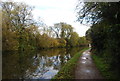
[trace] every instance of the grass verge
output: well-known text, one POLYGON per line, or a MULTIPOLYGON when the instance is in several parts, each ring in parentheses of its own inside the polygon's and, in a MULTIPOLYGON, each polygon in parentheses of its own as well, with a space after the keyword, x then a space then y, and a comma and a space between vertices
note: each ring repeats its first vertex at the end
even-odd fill
POLYGON ((95 65, 96 63, 96 66, 99 70, 102 76, 106 79, 115 79, 116 78, 114 73, 111 69, 110 71, 110 64, 106 63, 106 62, 103 57, 98 56, 93 54, 92 56, 92 60, 93 58, 95 65))
POLYGON ((56 76, 52 78, 52 80, 57 79, 74 79, 75 77, 75 75, 74 74, 77 63, 77 62, 82 54, 82 52, 83 52, 89 48, 85 48, 83 49, 78 53, 73 56, 61 69, 58 73, 59 74, 55 75, 56 76))

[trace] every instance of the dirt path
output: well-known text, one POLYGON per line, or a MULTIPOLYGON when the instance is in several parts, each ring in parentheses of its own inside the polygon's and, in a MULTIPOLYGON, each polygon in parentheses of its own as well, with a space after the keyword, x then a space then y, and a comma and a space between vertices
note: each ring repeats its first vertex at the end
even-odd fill
POLYGON ((78 64, 76 68, 75 74, 75 78, 78 79, 102 79, 102 77, 99 72, 94 63, 93 62, 92 58, 91 58, 89 50, 90 52, 90 50, 91 49, 87 50, 84 52, 83 53, 78 62, 78 64))

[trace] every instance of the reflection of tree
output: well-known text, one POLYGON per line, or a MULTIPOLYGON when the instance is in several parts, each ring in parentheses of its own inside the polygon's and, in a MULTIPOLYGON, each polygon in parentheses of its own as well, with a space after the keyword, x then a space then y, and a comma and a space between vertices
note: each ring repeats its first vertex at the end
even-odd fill
POLYGON ((60 63, 62 67, 64 64, 64 56, 62 55, 60 55, 60 63))
POLYGON ((80 51, 83 47, 79 48, 80 47, 76 47, 74 48, 69 48, 67 49, 68 53, 68 55, 69 53, 71 57, 75 56, 73 55, 80 51))
POLYGON ((55 56, 59 54, 60 50, 61 49, 56 49, 58 48, 54 49, 49 49, 39 50, 38 54, 39 52, 39 55, 43 56, 47 55, 49 57, 55 56))
MULTIPOLYGON (((46 51, 42 50, 40 53, 40 54, 42 57, 40 61, 40 63, 39 68, 41 69, 39 69, 41 74, 40 73, 41 78, 45 72, 49 71, 49 67, 53 67, 54 70, 60 70, 60 69, 72 56, 72 54, 78 52, 78 50, 74 49, 68 49, 70 50, 62 49, 52 49, 48 50, 47 51, 45 50, 46 51), (44 54, 41 54, 42 53, 44 54)), ((38 72, 37 74, 39 74, 38 72)))
POLYGON ((54 70, 58 70, 58 72, 63 65, 64 67, 64 65, 70 58, 74 56, 74 54, 78 52, 80 49, 81 48, 65 49, 61 48, 63 49, 56 49, 42 50, 38 52, 32 51, 14 52, 8 52, 3 54, 3 79, 16 79, 20 78, 25 79, 23 78, 28 79, 28 78, 31 79, 40 77, 43 78, 43 75, 48 72, 52 69, 54 70))
POLYGON ((2 68, 2 78, 5 79, 11 79, 17 77, 18 71, 17 69, 19 68, 15 66, 18 66, 18 62, 17 64, 18 60, 18 55, 16 51, 12 52, 13 51, 10 52, 3 52, 2 59, 2 65, 3 63, 2 68), (14 59, 13 60, 13 58, 14 58, 14 59), (14 75, 16 76, 13 76, 14 75))
MULTIPOLYGON (((3 71, 2 71, 2 74, 3 74, 3 79, 18 79, 21 78, 24 79, 24 78, 27 78, 25 77, 26 76, 26 71, 27 71, 27 69, 31 68, 36 66, 33 66, 33 62, 34 60, 32 58, 33 57, 33 54, 29 54, 29 52, 32 53, 32 52, 29 51, 29 52, 17 52, 17 51, 12 52, 11 50, 10 52, 6 52, 3 54, 3 71)), ((36 69, 36 68, 33 68, 36 69)))

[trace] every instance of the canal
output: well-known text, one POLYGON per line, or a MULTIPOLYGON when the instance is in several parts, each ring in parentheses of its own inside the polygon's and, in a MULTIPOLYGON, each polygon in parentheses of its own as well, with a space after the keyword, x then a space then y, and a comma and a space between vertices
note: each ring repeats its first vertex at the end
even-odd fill
POLYGON ((5 79, 50 79, 56 75, 60 69, 64 66, 67 61, 71 59, 74 55, 75 54, 81 50, 83 48, 78 48, 79 47, 75 48, 63 48, 47 49, 35 51, 25 51, 21 52, 15 51, 3 52, 2 55, 2 78, 5 79))

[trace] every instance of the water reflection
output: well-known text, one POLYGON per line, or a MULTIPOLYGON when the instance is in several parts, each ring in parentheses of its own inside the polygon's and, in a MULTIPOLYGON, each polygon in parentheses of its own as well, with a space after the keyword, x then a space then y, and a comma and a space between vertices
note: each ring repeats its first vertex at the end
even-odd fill
POLYGON ((3 59, 2 63, 3 65, 2 64, 3 69, 2 76, 3 79, 50 79, 55 76, 60 69, 70 58, 74 56, 74 54, 81 50, 83 48, 78 48, 66 49, 60 48, 62 49, 52 49, 46 50, 32 51, 28 51, 30 52, 26 51, 22 52, 14 51, 7 52, 3 52, 3 56, 2 60, 3 59))

